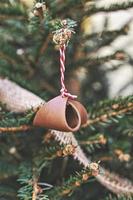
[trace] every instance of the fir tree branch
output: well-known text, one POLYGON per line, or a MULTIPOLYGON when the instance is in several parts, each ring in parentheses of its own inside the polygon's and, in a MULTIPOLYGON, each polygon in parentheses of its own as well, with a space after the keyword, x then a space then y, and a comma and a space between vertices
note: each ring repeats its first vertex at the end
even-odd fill
POLYGON ((32 122, 35 112, 35 111, 30 110, 26 113, 20 114, 18 114, 4 110, 5 105, 1 105, 0 118, 1 118, 0 125, 0 132, 14 132, 23 130, 24 131, 28 130, 32 128, 32 122))
POLYGON ((99 103, 99 106, 100 108, 102 104, 105 107, 101 109, 96 106, 96 108, 95 109, 93 106, 92 110, 94 109, 94 110, 96 109, 97 111, 97 113, 93 112, 93 110, 90 114, 90 116, 86 124, 82 126, 84 127, 84 128, 90 125, 100 122, 105 122, 109 119, 113 117, 119 116, 130 112, 131 111, 133 111, 133 101, 132 96, 128 96, 130 97, 122 98, 124 99, 120 98, 114 103, 113 101, 111 106, 111 101, 108 102, 104 104, 104 102, 100 105, 99 103), (100 113, 102 112, 103 114, 100 113))
POLYGON ((21 17, 20 16, 24 18, 26 15, 26 13, 24 7, 20 4, 19 3, 14 6, 10 5, 11 4, 8 5, 5 3, 6 4, 2 3, 4 4, 0 6, 0 14, 1 16, 5 15, 3 16, 8 16, 13 17, 13 16, 17 17, 21 17))
POLYGON ((26 20, 26 17, 22 16, 17 16, 11 15, 13 16, 7 15, 3 15, 5 14, 1 15, 0 13, 0 20, 5 20, 13 18, 12 19, 22 20, 26 20))
POLYGON ((88 145, 86 146, 90 145, 101 144, 106 144, 107 140, 104 136, 104 135, 101 134, 97 136, 96 137, 91 139, 90 136, 88 139, 84 140, 80 140, 79 143, 81 145, 88 145))
MULTIPOLYGON (((36 96, 25 90, 8 80, 0 79, 0 88, 3 92, 2 98, 2 102, 7 104, 10 109, 10 110, 18 112, 21 110, 21 112, 24 112, 32 107, 37 106, 43 102, 41 99, 36 96), (4 84, 4 91, 2 90, 3 86, 4 84), (15 98, 15 102, 14 104, 14 100, 15 98), (9 105, 12 104, 12 106, 9 105), (15 90, 15 95, 14 93, 15 90), (9 100, 6 99, 8 98, 9 100)), ((133 192, 133 185, 131 182, 121 178, 107 171, 105 172, 107 173, 99 175, 96 177, 98 181, 106 187, 113 192, 117 194, 132 194, 133 192)), ((53 130, 51 133, 54 135, 56 140, 60 142, 60 144, 71 144, 75 146, 76 146, 76 150, 73 155, 74 159, 78 160, 85 168, 88 166, 91 161, 88 159, 82 150, 77 141, 72 133, 67 133, 53 130)), ((119 107, 115 106, 115 107, 113 106, 116 110, 116 108, 120 110, 119 107)), ((115 105, 116 105, 117 100, 116 102, 115 100, 115 105)), ((102 106, 102 103, 99 105, 102 106)), ((106 103, 109 104, 109 102, 106 103)), ((128 100, 129 101, 130 97, 128 100)))
POLYGON ((127 108, 122 109, 116 112, 111 112, 107 114, 101 115, 101 116, 96 118, 92 120, 88 120, 86 124, 82 126, 85 127, 86 127, 93 124, 100 122, 100 121, 105 122, 107 120, 109 120, 107 119, 115 116, 120 115, 121 115, 128 112, 133 110, 133 103, 132 106, 130 106, 127 108))
POLYGON ((22 200, 29 199, 27 200, 31 199, 31 197, 33 189, 32 180, 32 167, 30 163, 26 163, 26 164, 21 165, 19 171, 19 177, 18 182, 22 185, 24 185, 19 189, 18 193, 18 197, 22 200))
POLYGON ((100 184, 101 183, 110 190, 114 193, 122 195, 132 195, 133 193, 133 189, 132 191, 133 187, 132 182, 131 182, 127 179, 126 178, 122 178, 116 174, 111 172, 111 174, 109 171, 105 170, 103 175, 99 175, 98 174, 97 179, 100 180, 100 184))
POLYGON ((99 33, 100 32, 96 33, 98 32, 85 36, 84 35, 83 42, 86 42, 86 40, 94 40, 92 39, 97 38, 97 40, 100 36, 100 40, 102 37, 102 40, 108 40, 106 39, 116 38, 121 35, 127 35, 128 31, 129 27, 128 29, 129 24, 131 21, 130 19, 129 22, 125 24, 124 23, 124 27, 123 25, 120 30, 112 30, 114 31, 110 30, 105 30, 107 31, 103 30, 103 31, 99 33))
POLYGON ((89 15, 87 16, 100 12, 112 12, 120 10, 125 10, 133 7, 133 1, 130 0, 125 2, 120 3, 116 3, 109 6, 110 7, 104 7, 106 6, 102 7, 98 7, 95 5, 90 6, 85 13, 85 15, 89 15))
POLYGON ((103 200, 133 200, 133 197, 129 196, 118 196, 110 195, 103 200))
MULTIPOLYGON (((84 128, 97 123, 100 122, 105 122, 109 119, 113 117, 121 115, 129 112, 133 110, 133 105, 131 96, 130 96, 123 99, 121 98, 111 104, 110 100, 109 103, 103 102, 100 106, 99 108, 94 106, 94 112, 92 107, 92 109, 90 112, 90 119, 88 119, 87 123, 83 126, 84 128), (102 110, 103 114, 102 115, 100 110, 102 106, 102 110), (104 106, 104 111, 103 108, 103 104, 104 106), (98 114, 99 112, 99 116, 97 116, 98 114), (96 114, 95 112, 96 109, 96 114)), ((19 126, 17 127, 2 127, 1 125, 0 131, 3 132, 11 132, 23 130, 27 130, 32 128, 32 126, 28 124, 30 121, 30 124, 33 117, 34 116, 36 111, 31 111, 31 114, 30 112, 26 114, 29 117, 27 118, 26 116, 22 118, 21 119, 21 115, 18 119, 18 122, 19 126)), ((6 124, 10 125, 9 120, 6 123, 6 124)), ((3 122, 5 123, 5 120, 3 122)), ((2 125, 2 122, 1 123, 2 125)))
POLYGON ((116 39, 120 36, 123 35, 127 35, 128 31, 129 31, 129 27, 132 21, 131 18, 129 21, 120 28, 120 30, 112 31, 105 31, 98 33, 94 33, 90 35, 88 35, 84 38, 83 39, 84 44, 85 48, 89 49, 89 51, 94 52, 100 48, 104 46, 106 46, 110 44, 116 39), (91 44, 87 43, 86 44, 86 40, 91 40, 91 44))
POLYGON ((121 61, 125 60, 126 56, 127 57, 125 53, 121 51, 120 53, 120 51, 116 51, 116 52, 110 55, 105 56, 101 57, 91 57, 88 59, 82 59, 80 60, 76 63, 74 63, 74 67, 76 65, 81 66, 82 64, 87 67, 87 66, 91 67, 92 65, 92 67, 103 64, 104 63, 108 62, 112 60, 121 60, 121 61))
POLYGON ((32 200, 37 200, 38 187, 37 182, 38 181, 34 181, 33 188, 32 196, 32 200))
POLYGON ((83 170, 82 171, 77 173, 77 175, 73 176, 72 176, 68 179, 69 180, 65 182, 60 186, 54 187, 54 189, 49 192, 48 191, 48 196, 52 198, 53 200, 57 200, 62 198, 64 196, 69 196, 67 195, 72 194, 72 192, 82 184, 87 182, 90 178, 92 175, 93 177, 93 172, 90 171, 90 168, 85 168, 87 169, 83 170))
MULTIPOLYGON (((21 119, 21 115, 18 115, 17 121, 16 119, 11 120, 10 116, 5 119, 3 115, 3 121, 1 121, 1 125, 4 124, 4 128, 8 128, 11 130, 19 130, 20 127, 30 126, 32 122, 34 115, 36 112, 36 108, 42 103, 44 103, 44 101, 34 96, 36 98, 32 98, 32 94, 31 96, 28 95, 28 100, 26 95, 22 98, 24 94, 25 94, 29 94, 25 92, 28 92, 26 90, 22 92, 22 91, 20 87, 20 94, 19 91, 19 90, 15 91, 16 87, 14 85, 14 91, 7 87, 6 82, 3 88, 6 89, 4 90, 8 89, 8 91, 3 92, 2 88, 0 88, 0 92, 2 89, 2 98, 0 95, 0 97, 4 103, 6 102, 8 109, 13 111, 14 112, 24 112, 32 108, 33 108, 33 115, 29 117, 28 121, 26 121, 26 113, 24 114, 22 118, 21 119), (5 96, 3 95, 7 93, 6 92, 10 94, 5 96), (34 104, 35 100, 37 102, 34 104), (16 126, 11 126, 11 125, 15 125, 16 126), (23 94, 22 96, 21 93, 23 93, 23 94), (18 98, 19 95, 21 96, 18 98), (18 93, 18 95, 15 94, 18 93), (9 104, 10 101, 10 106, 9 104), (22 105, 25 104, 24 106, 22 105)), ((116 175, 114 175, 109 172, 107 173, 109 174, 100 174, 97 179, 100 182, 106 187, 115 193, 119 193, 117 194, 123 193, 127 194, 132 193, 133 189, 133 185, 129 181, 125 181, 125 179, 122 179, 116 175)), ((84 165, 82 166, 86 167, 86 170, 90 162, 91 162, 83 152, 75 138, 72 133, 64 133, 56 131, 52 131, 50 135, 54 135, 56 140, 57 140, 64 145, 66 144, 70 145, 71 144, 72 146, 76 144, 77 145, 75 150, 72 154, 74 158, 75 159, 80 160, 78 161, 84 165)), ((38 180, 36 178, 36 174, 34 179, 33 176, 32 177, 32 182, 30 178, 30 182, 26 182, 26 187, 24 187, 21 194, 25 195, 28 190, 29 193, 29 199, 33 198, 35 200, 37 196, 38 191, 37 184, 38 180), (33 196, 32 194, 33 191, 33 196)), ((122 104, 121 108, 120 108, 107 109, 109 110, 103 109, 103 113, 99 111, 98 115, 94 116, 90 115, 92 119, 100 117, 106 113, 118 112, 123 109, 126 109, 127 105, 127 103, 125 108, 122 104)), ((52 153, 50 158, 49 159, 49 155, 42 161, 47 162, 46 160, 49 160, 54 158, 58 155, 55 151, 53 155, 52 153)), ((123 113, 120 113, 120 115, 123 114, 130 112, 130 110, 123 113)), ((112 116, 109 116, 108 119, 113 118, 111 117, 116 117, 116 115, 112 116)), ((69 191, 65 191, 64 195, 69 193, 70 195, 69 191)), ((98 121, 97 124, 102 124, 101 121, 98 121)), ((25 198, 23 199, 28 199, 27 196, 22 196, 25 198)), ((103 123, 106 116, 103 116, 103 123)), ((26 50, 30 51, 31 47, 30 47, 26 50)), ((17 82, 17 77, 13 79, 17 82)), ((10 140, 12 137, 6 138, 5 136, 5 138, 10 140)), ((39 61, 42 62, 41 57, 40 57, 39 61)), ((78 181, 76 186, 80 185, 78 181)), ((44 195, 41 199, 41 200, 45 198, 44 195)), ((11 18, 12 25, 14 23, 11 18)), ((25 79, 22 75, 21 79, 25 79)), ((37 94, 41 93, 39 89, 39 91, 37 94)), ((73 1, 69 1, 72 2, 76 2, 75 0, 73 1)), ((18 138, 14 137, 17 141, 18 138)), ((28 85, 24 87, 28 88, 28 85)), ((42 163, 43 167, 45 163, 42 163)), ((32 170, 32 176, 34 173, 32 170)), ((43 70, 40 70, 40 74, 41 72, 43 70)), ((9 64, 12 61, 10 60, 9 64)), ((7 72, 10 73, 10 70, 7 72)), ((17 75, 15 74, 14 78, 17 75)), ((11 1, 9 2, 13 2, 15 1, 11 1)), ((18 16, 14 16, 14 18, 16 17, 18 16)), ((107 60, 103 60, 104 62, 107 60)), ((34 82, 33 80, 33 84, 34 86, 34 82)), ((104 122, 108 122, 108 120, 104 122)), ((37 166, 36 169, 38 170, 37 166)), ((69 3, 66 4, 69 5, 69 3)), ((4 2, 3 0, 1 1, 4 2)), ((50 3, 51 5, 51 0, 50 3)), ((56 7, 55 10, 57 9, 56 7)), ((46 153, 46 148, 45 151, 46 153)))
POLYGON ((35 110, 39 105, 40 105, 44 103, 44 102, 41 98, 36 96, 37 95, 33 95, 33 93, 29 92, 28 93, 26 92, 27 90, 21 88, 21 94, 20 91, 20 87, 16 84, 6 79, 1 79, 0 77, 0 89, 1 93, 0 96, 0 101, 4 103, 9 110, 14 112, 23 113, 25 111, 32 109, 33 106, 35 110), (14 91, 14 86, 15 88, 15 94, 14 91))
MULTIPOLYGON (((119 194, 123 194, 127 195, 128 194, 132 194, 133 192, 133 186, 131 182, 126 179, 123 178, 123 179, 118 176, 115 174, 111 173, 103 168, 101 168, 101 172, 102 171, 106 173, 100 174, 96 177, 97 180, 107 188, 114 193, 119 194)), ((86 156, 78 144, 75 138, 72 133, 65 133, 57 131, 52 131, 53 135, 55 135, 55 138, 58 142, 59 140, 61 144, 66 144, 70 143, 77 146, 76 150, 73 156, 75 160, 77 160, 85 167, 87 167, 90 162, 91 162, 89 158, 86 157, 86 156)))
POLYGON ((13 132, 11 133, 22 131, 26 131, 31 129, 32 127, 33 126, 26 125, 22 125, 18 127, 0 127, 0 133, 2 133, 7 132, 5 133, 13 132))

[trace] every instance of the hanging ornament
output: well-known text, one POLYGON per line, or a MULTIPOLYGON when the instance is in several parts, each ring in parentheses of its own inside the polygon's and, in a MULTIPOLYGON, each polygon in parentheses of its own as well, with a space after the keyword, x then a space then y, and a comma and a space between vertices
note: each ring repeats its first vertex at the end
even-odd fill
POLYGON ((61 22, 62 28, 54 32, 53 39, 53 40, 55 44, 59 45, 60 58, 60 62, 61 82, 61 86, 60 95, 54 98, 43 105, 40 108, 37 112, 34 119, 33 123, 35 126, 39 126, 57 130, 62 131, 70 132, 71 131, 73 132, 78 130, 79 129, 81 125, 85 124, 87 121, 87 114, 86 110, 83 105, 79 102, 75 100, 78 97, 75 95, 73 95, 68 92, 65 86, 64 80, 65 66, 65 54, 66 48, 71 37, 72 33, 74 33, 73 29, 68 26, 67 20, 64 20, 61 22))

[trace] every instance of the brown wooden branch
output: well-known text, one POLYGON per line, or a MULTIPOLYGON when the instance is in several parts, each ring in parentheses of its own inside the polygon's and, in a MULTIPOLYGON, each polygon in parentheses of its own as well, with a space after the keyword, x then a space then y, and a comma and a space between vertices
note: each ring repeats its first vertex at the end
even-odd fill
POLYGON ((13 19, 24 20, 27 18, 25 17, 22 15, 23 16, 19 16, 15 15, 17 16, 11 15, 0 15, 0 20, 12 19, 11 18, 13 19))
POLYGON ((40 49, 40 54, 43 54, 47 48, 48 46, 48 44, 50 40, 51 36, 51 34, 49 34, 46 39, 42 45, 40 49))
POLYGON ((35 62, 38 63, 39 61, 40 56, 44 53, 48 46, 51 36, 51 34, 49 34, 42 44, 39 51, 38 55, 35 62))
POLYGON ((133 110, 133 103, 128 103, 128 105, 126 106, 129 106, 118 111, 111 111, 110 113, 104 114, 100 116, 93 119, 88 119, 87 123, 84 125, 83 124, 83 128, 87 127, 88 126, 96 123, 101 121, 102 122, 106 122, 109 118, 117 116, 128 112, 133 110))
POLYGON ((112 161, 113 159, 113 157, 109 156, 102 156, 104 157, 100 157, 99 160, 102 161, 112 161))
POLYGON ((99 144, 99 140, 90 141, 86 140, 88 141, 79 141, 79 144, 82 145, 88 145, 95 144, 99 144))
POLYGON ((32 200, 36 200, 37 198, 38 190, 38 186, 36 180, 33 185, 33 191, 32 196, 32 200))
POLYGON ((22 125, 18 127, 0 127, 0 133, 8 132, 6 133, 11 132, 25 131, 29 130, 33 127, 29 125, 22 125))

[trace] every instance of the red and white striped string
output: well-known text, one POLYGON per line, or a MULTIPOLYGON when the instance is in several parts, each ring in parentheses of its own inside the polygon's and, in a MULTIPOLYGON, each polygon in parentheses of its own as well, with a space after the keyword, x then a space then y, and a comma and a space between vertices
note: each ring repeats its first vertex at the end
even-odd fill
POLYGON ((75 95, 73 95, 69 93, 68 92, 65 86, 64 80, 65 66, 65 54, 66 46, 64 43, 64 45, 60 47, 60 65, 61 79, 61 85, 62 87, 60 91, 61 92, 61 96, 63 97, 67 97, 71 99, 74 99, 78 97, 75 95))

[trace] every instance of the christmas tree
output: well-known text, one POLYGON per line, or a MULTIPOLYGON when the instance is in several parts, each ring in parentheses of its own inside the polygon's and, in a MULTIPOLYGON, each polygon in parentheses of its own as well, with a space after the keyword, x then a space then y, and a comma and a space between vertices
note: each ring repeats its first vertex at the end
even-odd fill
MULTIPOLYGON (((18 0, 1 0, 0 5, 0 17, 1 21, 0 38, 0 140, 0 199, 3 200, 68 200, 124 200, 133 199, 133 168, 132 155, 133 145, 132 141, 133 133, 133 99, 132 92, 133 72, 132 68, 133 64, 133 58, 131 50, 133 46, 130 40, 130 35, 132 39, 132 12, 133 0, 113 1, 107 2, 106 0, 98 1, 66 0, 68 1, 58 0, 34 1, 18 0), (66 88, 70 93, 64 89, 61 95, 76 94, 87 110, 87 122, 81 125, 80 129, 75 132, 66 132, 45 127, 35 127, 34 120, 36 115, 41 106, 51 99, 59 95, 60 87, 60 77, 64 73, 60 74, 59 50, 61 50, 62 44, 66 46, 66 62, 65 81, 66 88), (110 21, 111 14, 120 14, 121 10, 121 15, 115 15, 115 21, 122 22, 120 28, 111 29, 110 21), (120 79, 121 75, 118 73, 120 69, 124 70, 122 80, 120 79), (120 82, 123 82, 125 76, 128 82, 121 86, 120 82), (128 14, 127 20, 124 19, 123 10, 128 14), (124 48, 121 41, 126 41, 124 48)), ((61 77, 62 83, 64 85, 64 77, 61 77)), ((71 121, 74 119, 70 118, 67 120, 71 121)), ((61 113, 58 109, 56 113, 61 113)))

